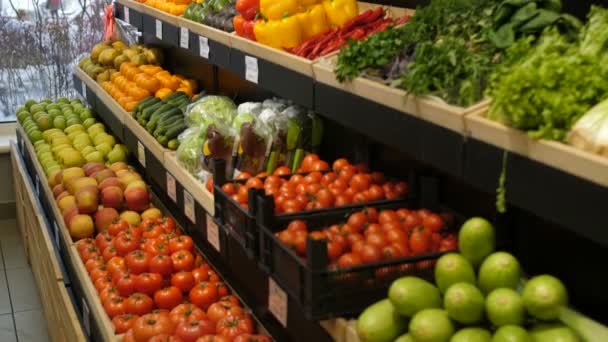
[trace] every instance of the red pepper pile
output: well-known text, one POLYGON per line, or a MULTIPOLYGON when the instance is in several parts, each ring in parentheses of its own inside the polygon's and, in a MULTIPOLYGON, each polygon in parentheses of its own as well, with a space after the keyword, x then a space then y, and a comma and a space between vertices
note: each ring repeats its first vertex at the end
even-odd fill
POLYGON ((290 52, 298 56, 306 58, 311 60, 330 53, 337 50, 348 43, 349 39, 360 40, 366 38, 371 34, 385 30, 390 25, 398 25, 407 22, 410 17, 406 15, 402 17, 394 19, 390 18, 385 18, 386 12, 381 6, 373 10, 367 10, 347 23, 341 28, 336 28, 314 37, 309 38, 296 47, 288 50, 290 52))

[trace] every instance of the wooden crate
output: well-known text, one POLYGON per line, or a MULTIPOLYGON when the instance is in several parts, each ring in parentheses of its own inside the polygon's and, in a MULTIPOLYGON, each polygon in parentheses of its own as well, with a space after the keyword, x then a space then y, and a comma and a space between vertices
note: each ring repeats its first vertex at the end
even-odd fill
POLYGON ((29 250, 27 247, 27 242, 26 219, 24 201, 25 203, 24 190, 25 185, 24 182, 24 177, 27 177, 23 161, 18 154, 20 153, 15 143, 11 143, 11 158, 12 172, 16 206, 16 217, 17 223, 25 253, 27 259, 29 259, 29 250))
POLYGON ((552 167, 604 186, 608 186, 608 159, 579 149, 566 144, 554 141, 532 139, 523 131, 506 126, 487 118, 488 106, 468 114, 465 118, 467 132, 474 138, 545 164, 552 167))
POLYGON ((416 117, 459 133, 465 133, 465 115, 483 108, 487 108, 489 101, 484 100, 468 108, 461 107, 448 104, 439 99, 427 96, 422 97, 409 95, 406 91, 385 85, 378 81, 362 77, 358 77, 348 82, 340 83, 336 78, 334 71, 337 62, 338 54, 334 54, 318 60, 313 64, 314 76, 316 81, 353 94, 416 117))
POLYGON ((180 165, 175 152, 167 152, 165 155, 165 166, 167 171, 180 183, 207 212, 210 216, 214 217, 214 197, 204 186, 204 184, 199 181, 184 168, 180 165))
POLYGON ((130 115, 101 87, 102 86, 98 83, 77 66, 74 68, 73 72, 80 80, 86 84, 90 91, 92 91, 99 97, 118 120, 120 123, 124 123, 124 117, 130 115))

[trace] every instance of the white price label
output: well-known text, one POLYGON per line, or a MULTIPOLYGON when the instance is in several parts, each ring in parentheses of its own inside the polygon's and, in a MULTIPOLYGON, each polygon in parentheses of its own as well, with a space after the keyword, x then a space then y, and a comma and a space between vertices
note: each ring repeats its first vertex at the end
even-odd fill
POLYGON ((199 55, 204 58, 208 59, 209 57, 210 49, 208 41, 208 38, 206 37, 199 36, 199 55))
POLYGON ((60 238, 58 225, 54 220, 53 225, 54 231, 54 235, 58 250, 59 252, 61 249, 60 238))
POLYGON ((137 150, 138 160, 143 167, 146 167, 146 161, 145 148, 141 142, 139 140, 137 143, 137 150))
POLYGON ((124 7, 124 20, 125 22, 130 24, 130 20, 129 11, 130 9, 128 7, 124 6, 123 9, 124 7))
POLYGON ((257 58, 250 56, 245 56, 245 68, 246 66, 245 74, 245 78, 249 81, 257 84, 258 82, 258 62, 257 58))
POLYGON ((162 40, 163 33, 162 32, 163 22, 157 19, 156 20, 156 38, 159 38, 157 39, 162 40))
POLYGON ((195 208, 194 204, 194 200, 192 196, 188 191, 184 190, 184 213, 189 220, 193 223, 196 224, 195 208))
POLYGON ((83 297, 82 299, 82 319, 84 327, 85 332, 87 336, 90 336, 91 331, 90 328, 90 311, 87 303, 85 299, 83 297))
POLYGON ((39 183, 40 184, 38 175, 35 175, 35 189, 37 197, 41 196, 40 195, 40 187, 39 183))
POLYGON ((270 276, 269 279, 269 293, 268 306, 270 311, 284 327, 287 327, 287 315, 288 311, 287 294, 276 283, 270 276))
POLYGON ((190 48, 189 47, 189 32, 188 28, 181 27, 180 30, 180 47, 186 49, 190 48))
POLYGON ((87 89, 86 84, 83 80, 81 83, 82 87, 82 95, 85 100, 86 100, 87 96, 87 89))
POLYGON ((174 177, 168 172, 166 174, 166 181, 167 193, 170 198, 176 203, 177 202, 176 191, 176 182, 174 177))
POLYGON ((207 215, 206 219, 207 233, 207 239, 210 244, 219 252, 221 251, 220 244, 219 233, 218 226, 210 215, 207 215))

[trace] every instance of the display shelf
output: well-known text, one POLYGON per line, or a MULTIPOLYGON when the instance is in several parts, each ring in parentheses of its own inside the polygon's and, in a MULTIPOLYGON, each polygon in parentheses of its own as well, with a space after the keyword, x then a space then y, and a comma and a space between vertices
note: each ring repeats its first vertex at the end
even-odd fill
MULTIPOLYGON (((206 189, 202 183, 198 180, 184 168, 180 165, 175 153, 169 153, 165 155, 165 161, 164 165, 168 174, 167 178, 170 176, 174 178, 175 183, 180 185, 182 188, 187 189, 193 197, 195 201, 199 203, 202 207, 210 216, 214 216, 214 196, 206 189)), ((181 198, 183 199, 183 196, 175 196, 176 199, 181 198)), ((168 194, 171 191, 167 190, 168 194)))

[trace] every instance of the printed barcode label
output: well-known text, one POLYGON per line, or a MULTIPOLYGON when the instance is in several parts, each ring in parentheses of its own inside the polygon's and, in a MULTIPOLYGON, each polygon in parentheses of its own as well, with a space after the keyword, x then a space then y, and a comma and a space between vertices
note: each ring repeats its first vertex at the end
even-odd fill
POLYGON ((162 40, 163 33, 162 32, 163 22, 157 19, 156 20, 156 38, 159 38, 157 39, 162 40))
POLYGON ((207 59, 209 58, 210 48, 208 42, 208 38, 206 37, 199 36, 199 52, 200 56, 207 59))
POLYGON ((246 80, 257 84, 258 82, 258 62, 257 58, 250 56, 245 56, 245 68, 246 66, 245 76, 246 80))
POLYGON ((196 222, 195 209, 194 204, 194 200, 192 196, 188 191, 184 190, 184 213, 189 220, 193 223, 195 224, 196 222))
POLYGON ((207 231, 207 239, 210 244, 219 252, 220 252, 220 243, 218 226, 210 215, 207 215, 206 219, 207 231))
POLYGON ((167 193, 170 198, 176 203, 177 202, 176 193, 176 182, 174 177, 168 172, 166 174, 166 180, 167 193))
POLYGON ((268 306, 270 311, 281 324, 285 327, 287 327, 287 315, 288 311, 287 302, 287 296, 284 290, 270 277, 269 278, 269 293, 268 306))
POLYGON ((188 28, 181 27, 180 30, 180 47, 186 49, 188 49, 189 45, 189 32, 188 28))
POLYGON ((130 9, 128 7, 124 6, 123 9, 124 7, 124 21, 128 23, 130 23, 130 19, 129 12, 130 9))
POLYGON ((139 140, 137 143, 137 148, 138 154, 137 152, 138 158, 138 160, 143 167, 146 167, 146 163, 145 148, 141 142, 139 140))

